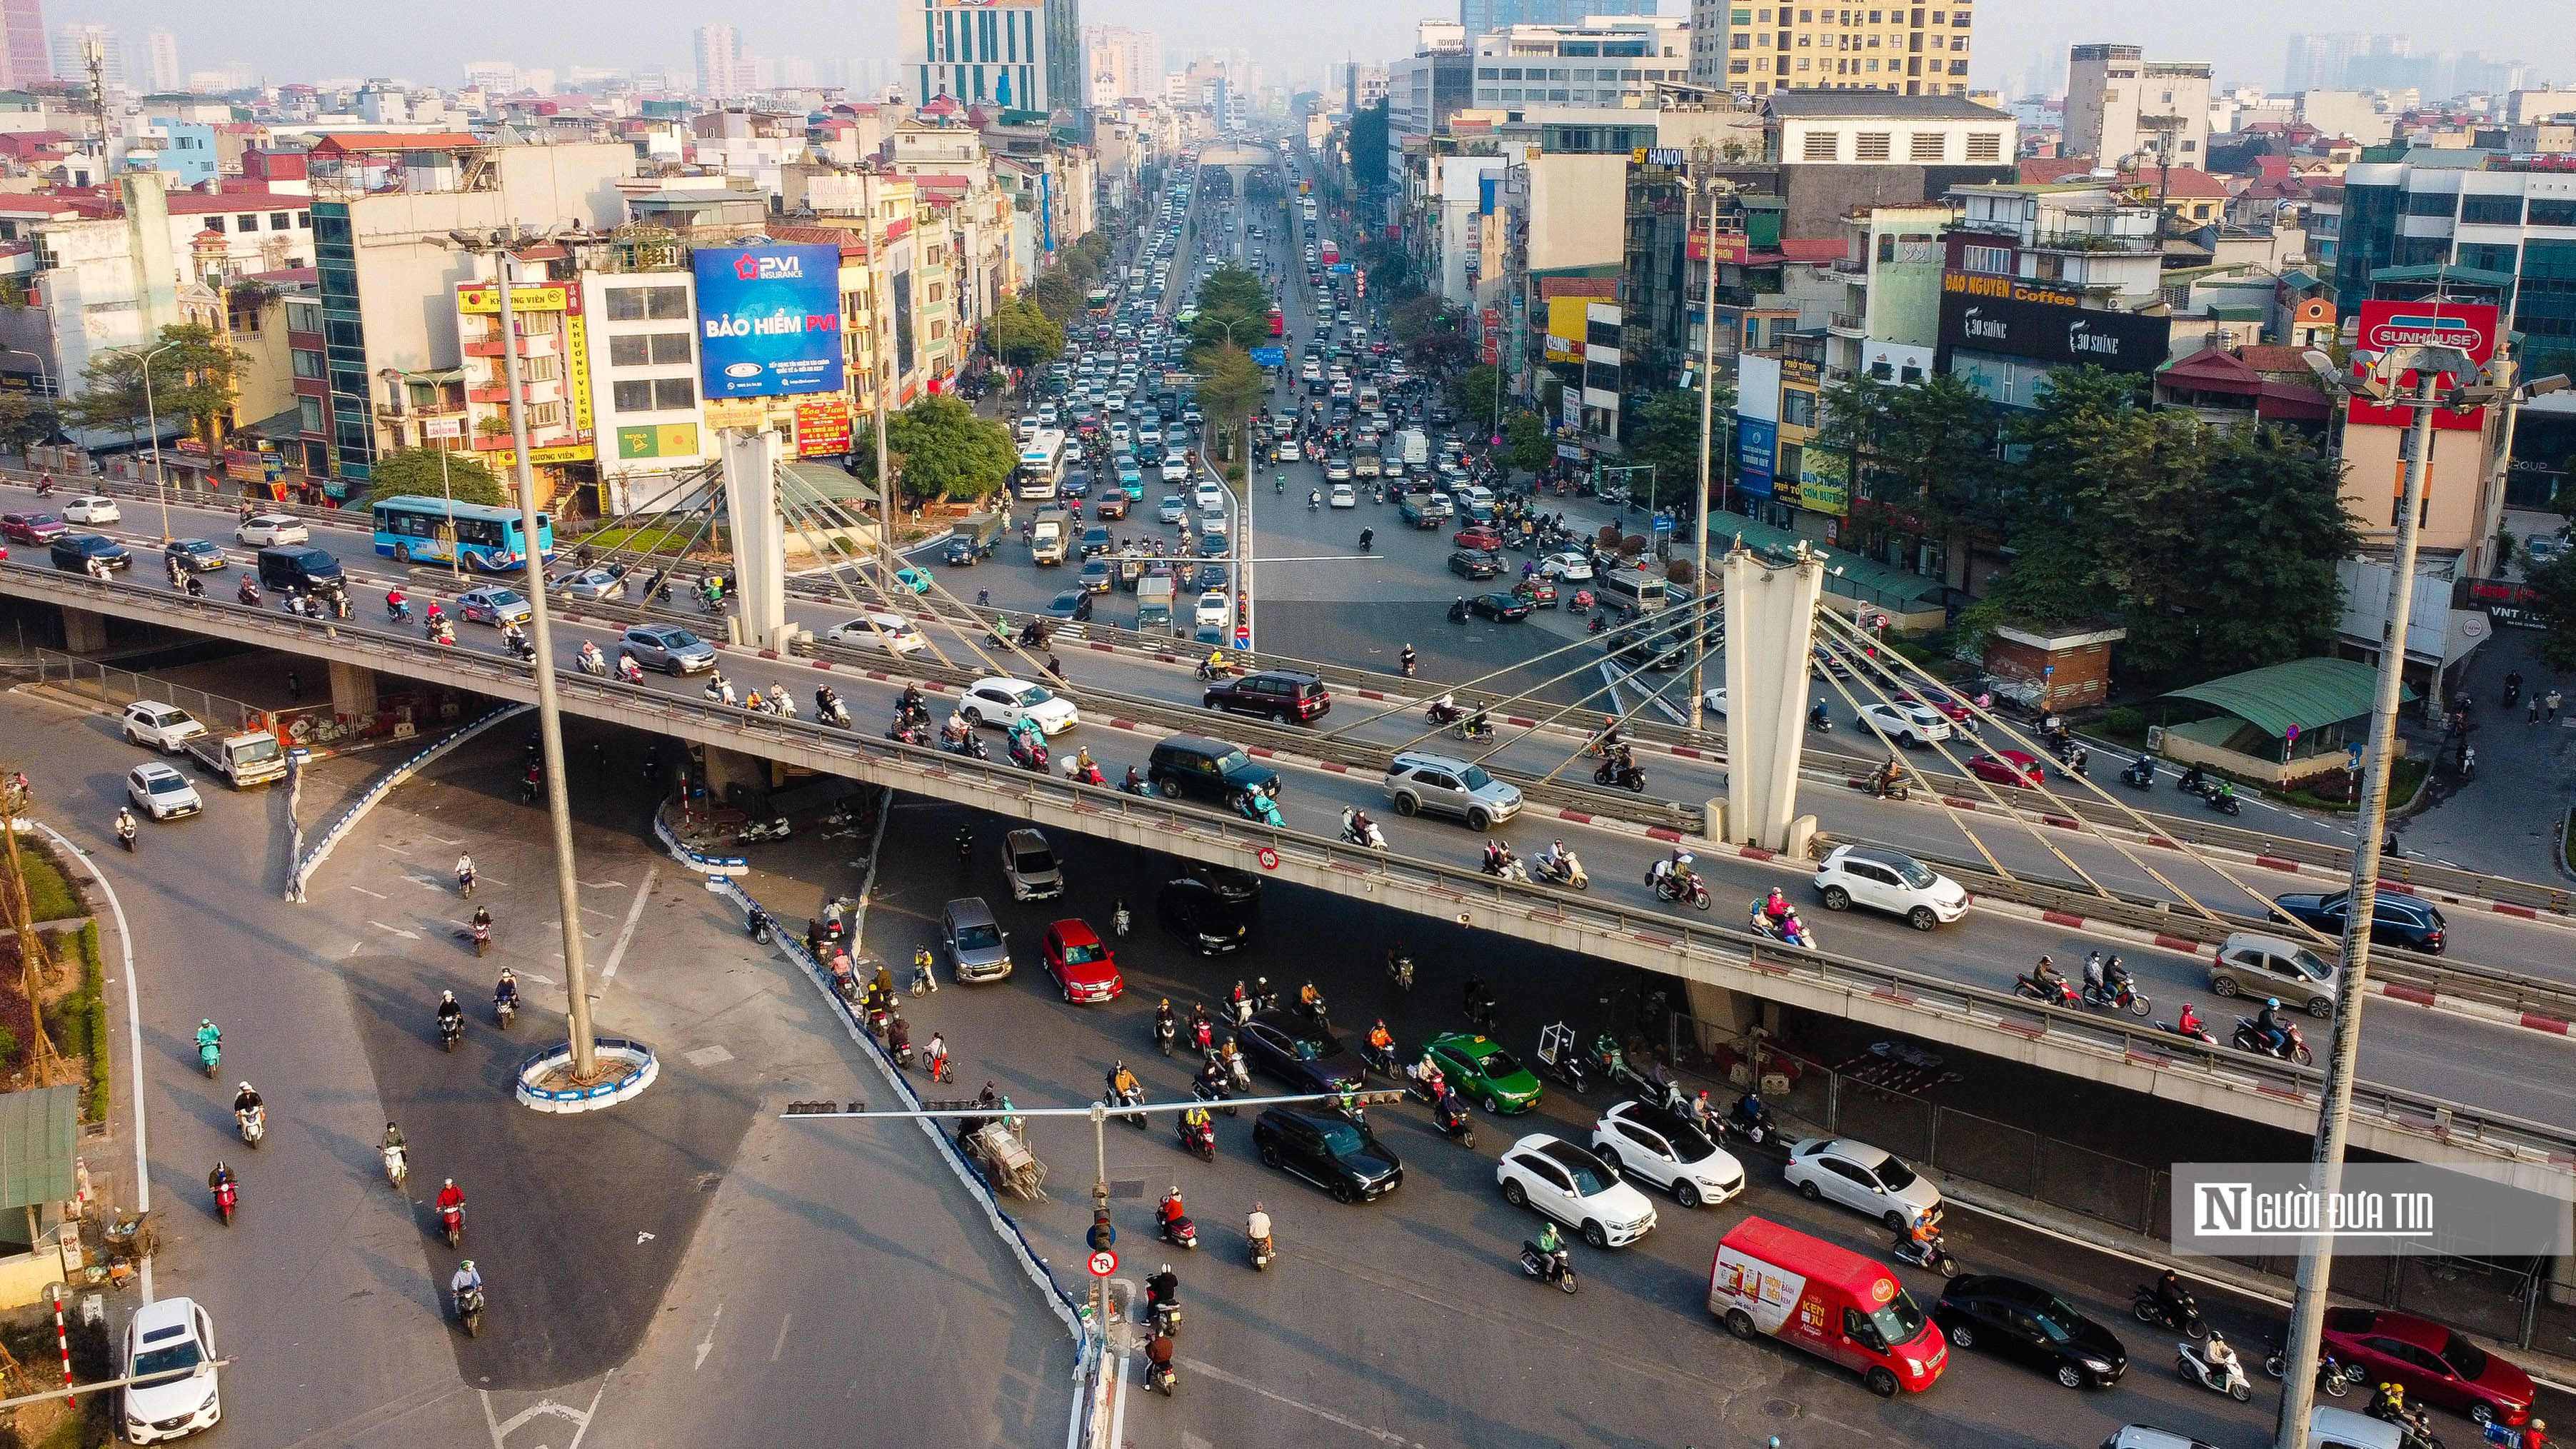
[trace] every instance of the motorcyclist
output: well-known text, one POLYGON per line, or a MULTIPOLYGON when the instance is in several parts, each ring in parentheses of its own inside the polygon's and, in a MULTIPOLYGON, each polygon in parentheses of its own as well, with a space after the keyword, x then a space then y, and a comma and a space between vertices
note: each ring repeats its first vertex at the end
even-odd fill
POLYGON ((465 1196, 451 1178, 446 1178, 435 1200, 436 1207, 442 1219, 451 1211, 460 1212, 465 1203, 465 1196))
POLYGON ((2088 955, 2083 968, 2084 978, 2083 993, 2087 999, 2100 999, 2106 995, 2104 957, 2100 951, 2091 951, 2088 955))
POLYGON ((817 686, 815 693, 815 705, 818 718, 832 718, 834 709, 839 703, 839 696, 829 685, 817 686))
POLYGON ((1299 1005, 1311 1015, 1319 1013, 1324 1005, 1324 999, 1316 986, 1310 981, 1300 987, 1299 998, 1299 1005))
POLYGON ((2243 1373, 2241 1364, 2232 1348, 2218 1329, 2212 1327, 2203 1353, 2212 1381, 2223 1388, 2236 1383, 2243 1373))
POLYGON ((1141 1087, 1132 1071, 1120 1060, 1114 1064, 1108 1075, 1108 1086, 1113 1097, 1122 1101, 1132 1100, 1141 1094, 1141 1087))
POLYGON ((483 1280, 473 1260, 467 1259, 462 1261, 451 1279, 451 1297, 461 1300, 467 1292, 483 1289, 483 1280))
POLYGON ((1247 1219, 1246 1238, 1266 1252, 1273 1248, 1273 1230, 1270 1218, 1263 1203, 1258 1200, 1247 1219))
MULTIPOLYGON (((1213 1132, 1212 1119, 1204 1107, 1193 1106, 1184 1110, 1181 1120, 1184 1136, 1195 1139, 1204 1131, 1213 1132)), ((1212 1063, 1209 1070, 1214 1070, 1212 1063)), ((1203 1072, 1203 1078, 1208 1074, 1203 1072)))
POLYGON ((1145 1284, 1148 1316, 1166 1303, 1178 1307, 1177 1291, 1178 1281, 1171 1264, 1163 1263, 1158 1272, 1148 1277, 1145 1284))
POLYGON ((580 665, 585 671, 596 672, 604 672, 606 665, 604 655, 593 640, 584 639, 579 652, 580 665))
POLYGON ((452 990, 442 992, 442 999, 436 1011, 437 1024, 443 1034, 461 1031, 463 1009, 456 999, 452 990))
POLYGON ((488 935, 493 923, 488 907, 478 906, 470 920, 470 924, 479 934, 488 935))
POLYGON ((1911 1243, 1915 1253, 1926 1258, 1939 1239, 1939 1235, 1933 1212, 1927 1208, 1918 1211, 1913 1217, 1900 1244, 1911 1243))
POLYGON ((1130 765, 1120 786, 1121 791, 1133 794, 1144 794, 1147 789, 1147 784, 1138 767, 1130 765))
POLYGON ((2055 967, 2051 958, 2043 954, 2038 961, 2029 979, 2045 994, 2052 997, 2062 995, 2068 986, 2067 979, 2055 967))
POLYGON ((1536 1242, 1537 1251, 1548 1260, 1552 1275, 1562 1273, 1565 1265, 1566 1249, 1553 1219, 1543 1221, 1542 1230, 1536 1242))
POLYGON ((1452 692, 1445 691, 1428 703, 1427 715, 1432 723, 1444 725, 1460 717, 1461 712, 1455 703, 1452 692))
POLYGON ((208 1047, 220 1048, 220 1031, 210 1019, 201 1019, 201 1023, 195 1034, 195 1041, 202 1058, 208 1047))
POLYGON ((407 1150, 407 1141, 395 1122, 389 1120, 386 1124, 384 1133, 379 1145, 380 1150, 407 1150))
POLYGON ((1652 868, 1653 883, 1667 887, 1675 896, 1684 896, 1690 893, 1695 857, 1689 852, 1676 846, 1667 858, 1656 861, 1652 868))
POLYGON ((2169 1267, 2159 1278, 2154 1286, 2157 1304, 2171 1322, 2180 1323, 2188 1319, 2195 1305, 2191 1295, 2182 1285, 2177 1272, 2169 1267))
POLYGON ((1550 845, 1539 854, 1536 863, 1558 874, 1568 873, 1573 856, 1560 839, 1553 839, 1550 845))
POLYGON ((1375 827, 1365 812, 1354 807, 1346 809, 1344 827, 1347 833, 1356 840, 1367 841, 1375 827))
POLYGON ((1394 1039, 1381 1017, 1376 1022, 1369 1034, 1367 1040, 1373 1052, 1382 1056, 1391 1056, 1394 1039))
POLYGON ((917 684, 908 684, 898 703, 898 713, 905 716, 927 718, 927 710, 925 698, 917 684))
POLYGON ((1193 1083, 1194 1088, 1203 1096, 1222 1097, 1229 1073, 1215 1058, 1205 1060, 1193 1083))
POLYGON ((2187 792, 2199 792, 2205 789, 2207 777, 2204 768, 2197 762, 2193 762, 2187 768, 2178 782, 2179 788, 2187 792))
POLYGON ((1730 1111, 1730 1120, 1732 1124, 1747 1130, 1761 1124, 1766 1110, 1756 1093, 1748 1091, 1740 1097, 1730 1111))
POLYGON ((1773 886, 1758 907, 1775 929, 1782 929, 1794 914, 1794 908, 1779 887, 1773 886))
POLYGON ((1221 677, 1227 673, 1227 666, 1223 650, 1219 648, 1212 651, 1206 662, 1205 668, 1211 677, 1221 677))
POLYGON ((2189 1003, 2184 1003, 2177 1021, 2177 1029, 2181 1034, 2191 1035, 2206 1031, 2205 1023, 2198 1017, 2189 1003))
POLYGON ((515 621, 504 623, 502 634, 502 640, 506 647, 514 651, 522 650, 526 645, 527 641, 524 633, 515 621))
POLYGON ((2277 997, 2267 999, 2255 1022, 2268 1051, 2278 1054, 2285 1048, 2288 1036, 2287 1028, 2280 1018, 2280 1003, 2277 997))
POLYGON ((246 1079, 239 1083, 238 1091, 231 1107, 237 1118, 247 1114, 258 1114, 264 1112, 264 1100, 246 1079))
POLYGON ((505 967, 501 972, 495 987, 494 998, 496 1006, 507 1004, 514 1012, 520 1004, 519 988, 513 972, 505 967))
POLYGON ((1181 1191, 1175 1182, 1160 1202, 1159 1209, 1159 1223, 1167 1231, 1174 1231, 1187 1217, 1181 1191))
POLYGON ((1906 774, 1903 764, 1892 755, 1870 775, 1869 783, 1873 795, 1884 798, 1905 782, 1906 774))
POLYGON ((121 841, 130 844, 137 836, 139 827, 129 808, 121 806, 114 823, 114 831, 121 841))
POLYGON ((460 854, 455 867, 455 873, 461 891, 470 891, 474 885, 475 875, 475 866, 470 854, 460 854))

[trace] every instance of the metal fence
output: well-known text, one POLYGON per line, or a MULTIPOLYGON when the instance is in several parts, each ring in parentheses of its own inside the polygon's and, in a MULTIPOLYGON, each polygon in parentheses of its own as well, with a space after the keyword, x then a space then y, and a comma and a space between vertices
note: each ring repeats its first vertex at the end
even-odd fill
MULTIPOLYGON (((35 650, 38 682, 98 700, 109 708, 118 710, 138 699, 171 704, 185 710, 213 730, 235 730, 258 727, 256 722, 270 713, 240 700, 56 651, 35 650)), ((329 706, 317 706, 326 717, 329 706)))
MULTIPOLYGON (((1775 1107, 1835 1135, 1859 1138, 1918 1164, 2022 1201, 2086 1218, 2153 1243, 2171 1242, 2171 1174, 2167 1170, 1933 1102, 1920 1093, 1940 1080, 1901 1065, 1828 1065, 1765 1042, 1760 1047, 1765 1070, 1793 1077, 1786 1093, 1765 1093, 1775 1107)), ((2520 1349, 2576 1337, 2576 1306, 2547 1302, 2545 1260, 2349 1256, 2336 1259, 2331 1280, 2335 1292, 2356 1301, 2408 1312, 2520 1349)), ((1650 1000, 1635 1002, 1640 1033, 1629 1038, 1631 1051, 1656 1044, 1686 1081, 1695 1074, 1741 1084, 1745 1044, 1732 1030, 1652 1008, 1650 1000)), ((2259 1256, 2224 1260, 2270 1279, 2286 1294, 2298 1271, 2296 1256, 2259 1256)), ((1727 1089, 1712 1087, 1711 1101, 1732 1105, 1727 1089)))

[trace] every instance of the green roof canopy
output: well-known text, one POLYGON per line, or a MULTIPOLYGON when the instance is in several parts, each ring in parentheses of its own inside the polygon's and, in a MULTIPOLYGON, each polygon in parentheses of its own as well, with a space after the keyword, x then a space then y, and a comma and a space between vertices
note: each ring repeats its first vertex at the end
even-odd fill
POLYGON ((68 1085, 0 1094, 0 1210, 71 1198, 76 1190, 74 1170, 78 1142, 79 1086, 68 1085))
MULTIPOLYGON (((2273 738, 2285 738, 2291 726, 2307 732, 2369 714, 2376 686, 2376 669, 2360 662, 2328 658, 2306 658, 2225 677, 2170 692, 2170 697, 2191 699, 2214 707, 2246 721, 2273 738)), ((2412 690, 2401 690, 2401 698, 2414 698, 2412 690)))

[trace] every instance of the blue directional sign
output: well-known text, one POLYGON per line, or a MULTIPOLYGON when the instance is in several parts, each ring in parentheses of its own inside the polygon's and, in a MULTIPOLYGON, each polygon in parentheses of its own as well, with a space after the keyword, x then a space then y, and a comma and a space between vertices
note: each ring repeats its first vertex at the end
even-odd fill
POLYGON ((1340 275, 1349 275, 1355 272, 1355 264, 1347 262, 1331 263, 1325 269, 1328 273, 1340 275))
POLYGON ((1259 347, 1250 349, 1249 356, 1256 365, 1267 367, 1283 367, 1286 362, 1286 353, 1284 348, 1276 347, 1259 347))

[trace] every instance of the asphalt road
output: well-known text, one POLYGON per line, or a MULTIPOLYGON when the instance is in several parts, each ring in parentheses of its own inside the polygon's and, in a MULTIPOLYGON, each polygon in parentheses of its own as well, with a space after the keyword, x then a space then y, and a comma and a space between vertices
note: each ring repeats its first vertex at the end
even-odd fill
MULTIPOLYGON (((2128 1380, 2109 1392, 2070 1393, 2030 1371, 1976 1354, 1955 1354, 1946 1379, 1923 1397, 1882 1403, 1844 1374, 1766 1343, 1737 1344, 1705 1315, 1705 1274, 1719 1236, 1754 1213, 1877 1256, 1886 1244, 1873 1224, 1785 1192, 1772 1159, 1752 1158, 1744 1197, 1693 1213, 1658 1195, 1659 1228, 1639 1246, 1611 1253, 1574 1248, 1583 1291, 1570 1299, 1523 1279, 1513 1259, 1537 1222, 1499 1199, 1491 1164, 1517 1134, 1539 1130, 1583 1139, 1608 1094, 1573 1103, 1554 1091, 1531 1117, 1479 1119, 1472 1153, 1437 1137, 1417 1106, 1371 1108, 1370 1121, 1407 1166, 1404 1186, 1377 1205, 1346 1206, 1251 1161, 1250 1118, 1218 1118, 1219 1158, 1206 1166, 1175 1147, 1167 1120, 1141 1131, 1113 1121, 1104 1134, 1123 1278, 1137 1280, 1168 1259, 1182 1278, 1181 1391, 1170 1401, 1129 1386, 1122 1441, 1142 1446, 1475 1445, 1797 1443, 2091 1445, 2127 1422, 2149 1422, 2220 1444, 2257 1443, 2273 1411, 2268 1391, 2241 1407, 2175 1380, 2169 1343, 2125 1319, 2126 1291, 2144 1270, 1999 1221, 1954 1214, 1952 1246, 1972 1271, 2009 1271, 2048 1284, 2121 1335, 2133 1361, 2128 1380), (1201 1249, 1181 1254, 1150 1237, 1153 1201, 1177 1184, 1201 1229, 1201 1249), (1272 1213, 1282 1257, 1265 1275, 1243 1263, 1242 1217, 1258 1199, 1272 1213)), ((907 1005, 917 1040, 945 1031, 965 1090, 991 1079, 1021 1107, 1088 1102, 1111 1063, 1124 1059, 1157 1101, 1185 1097, 1188 1059, 1157 1056, 1149 1034, 1155 1001, 1215 1000, 1236 978, 1265 974, 1284 987, 1315 979, 1352 1035, 1382 1015, 1408 1053, 1426 1034, 1457 1027, 1457 988, 1470 969, 1493 983, 1505 1005, 1507 1043, 1524 1051, 1538 1021, 1591 1019, 1606 974, 1585 959, 1490 937, 1414 941, 1425 972, 1410 996, 1395 992, 1376 967, 1386 939, 1417 924, 1364 904, 1271 886, 1250 948, 1215 961, 1185 951, 1155 925, 1150 906, 1162 861, 1128 848, 1060 840, 1071 890, 1064 901, 1012 904, 991 847, 1007 820, 918 803, 897 810, 866 945, 896 961, 932 939, 941 902, 969 892, 984 896, 1012 934, 1014 977, 907 1005), (1077 915, 1104 929, 1119 898, 1138 916, 1136 932, 1116 946, 1127 994, 1113 1005, 1066 1006, 1034 961, 1045 922, 1077 915), (963 821, 986 843, 962 873, 944 843, 963 821)), ((1061 1190, 1022 1219, 1066 1263, 1080 1254, 1092 1133, 1082 1123, 1034 1118, 1033 1144, 1061 1190)), ((2217 1320, 2247 1346, 2279 1328, 2277 1309, 2228 1299, 2217 1320)), ((1928 1308, 1939 1284, 1909 1270, 1899 1275, 1928 1308)))
MULTIPOLYGON (((561 1443, 592 1409, 621 1426, 605 1443, 812 1442, 862 1419, 913 1424, 949 1443, 1060 1444, 1069 1397, 1070 1344, 919 1135, 819 1149, 775 1120, 785 1101, 861 1096, 882 1086, 797 974, 743 938, 735 921, 642 836, 641 740, 604 730, 609 769, 574 768, 583 916, 599 1029, 656 1043, 663 1076, 643 1097, 610 1113, 545 1118, 513 1103, 507 1081, 521 1055, 562 1032, 562 968, 542 819, 514 802, 521 732, 505 725, 390 796, 322 869, 306 906, 280 902, 288 838, 284 789, 235 794, 208 783, 201 817, 145 826, 138 854, 103 857, 138 940, 156 1216, 163 1236, 155 1290, 207 1304, 226 1354, 227 1443, 394 1446, 561 1443), (493 1288, 483 1337, 467 1340, 447 1317, 443 1287, 457 1257, 473 1256, 493 1288), (448 868, 471 848, 497 929, 491 959, 473 956, 448 868), (232 1086, 246 1077, 264 1093, 273 1130, 256 1152, 232 1137, 232 1086), (440 1243, 431 1198, 449 1175, 468 1193, 464 1254, 440 1243), (491 1026, 489 985, 503 964, 518 971, 530 1007, 506 1037, 491 1026), (203 1175, 219 1155, 237 1168, 243 1206, 228 1230, 211 1213, 203 1175), (386 1184, 374 1144, 387 1119, 404 1125, 414 1171, 400 1194, 386 1184), (430 1013, 442 988, 469 1006, 466 1045, 453 1056, 438 1051, 430 1013), (203 1014, 225 1027, 224 1071, 212 1082, 197 1071, 191 1032, 203 1014), (867 1342, 871 1373, 833 1378, 852 1342, 867 1342), (1005 1342, 1014 1368, 998 1375, 983 1352, 1005 1342)), ((104 849, 123 770, 143 753, 115 740, 112 722, 38 698, 0 700, 0 724, 59 828, 94 851, 104 849)), ((319 765, 306 810, 390 764, 382 752, 319 765)), ((569 752, 586 762, 589 736, 576 723, 569 752)))

